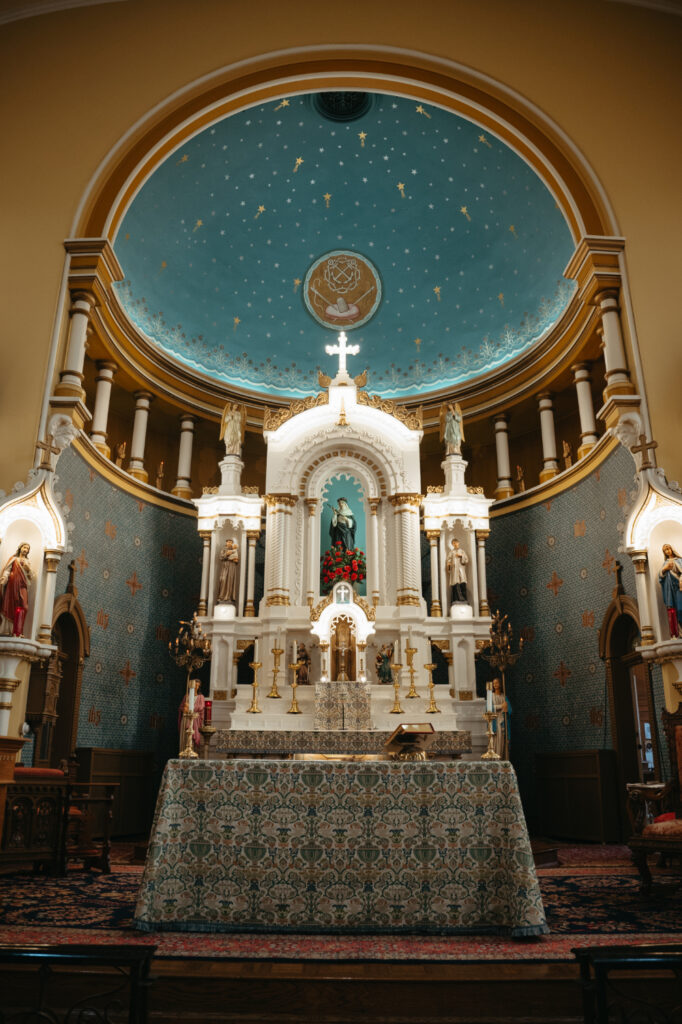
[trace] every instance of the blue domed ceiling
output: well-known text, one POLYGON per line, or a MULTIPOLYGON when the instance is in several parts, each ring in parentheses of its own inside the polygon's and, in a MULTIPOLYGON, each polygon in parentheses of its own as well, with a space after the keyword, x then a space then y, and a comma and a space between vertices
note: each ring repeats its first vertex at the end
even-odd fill
POLYGON ((234 114, 197 134, 158 166, 131 202, 114 241, 126 278, 117 289, 127 316, 165 353, 208 376, 262 394, 292 399, 317 391, 317 367, 333 375, 337 363, 324 349, 343 328, 362 351, 349 362, 351 373, 370 368, 369 388, 387 397, 416 396, 457 384, 508 363, 535 343, 562 314, 576 286, 561 277, 575 244, 555 199, 534 171, 508 146, 476 124, 444 110, 404 98, 376 94, 358 119, 334 122, 320 113, 312 96, 291 96, 234 114))

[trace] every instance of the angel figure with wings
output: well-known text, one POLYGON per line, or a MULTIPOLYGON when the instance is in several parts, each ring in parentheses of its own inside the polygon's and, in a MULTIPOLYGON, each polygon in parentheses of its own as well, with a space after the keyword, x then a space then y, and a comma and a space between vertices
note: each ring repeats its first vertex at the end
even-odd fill
POLYGON ((245 433, 246 417, 246 407, 240 404, 228 402, 223 411, 220 432, 220 439, 224 440, 226 455, 240 455, 245 433))
POLYGON ((463 417, 460 403, 448 403, 440 408, 440 440, 445 441, 446 455, 461 454, 461 445, 464 440, 463 423, 463 417))

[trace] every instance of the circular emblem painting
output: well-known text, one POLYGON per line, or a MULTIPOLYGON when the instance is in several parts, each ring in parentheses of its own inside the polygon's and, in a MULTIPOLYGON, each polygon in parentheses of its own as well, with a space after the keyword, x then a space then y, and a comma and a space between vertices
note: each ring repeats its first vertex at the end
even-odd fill
POLYGON ((381 280, 378 271, 368 259, 359 253, 347 250, 336 250, 316 259, 308 270, 304 281, 303 296, 307 311, 323 326, 335 329, 352 330, 365 324, 374 316, 380 304, 382 296, 381 280))

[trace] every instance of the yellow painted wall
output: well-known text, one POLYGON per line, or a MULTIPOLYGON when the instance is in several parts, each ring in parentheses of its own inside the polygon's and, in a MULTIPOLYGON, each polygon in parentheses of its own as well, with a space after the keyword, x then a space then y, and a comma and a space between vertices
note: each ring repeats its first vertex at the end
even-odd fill
POLYGON ((671 477, 681 477, 679 383, 682 378, 678 293, 682 276, 679 170, 682 161, 680 64, 682 17, 614 0, 425 0, 417 6, 394 0, 350 0, 334 9, 306 0, 244 4, 214 0, 129 0, 120 3, 83 7, 8 23, 0 33, 0 82, 2 138, 2 238, 0 270, 2 285, 2 372, 0 376, 0 434, 3 438, 0 487, 8 488, 30 468, 63 265, 62 240, 68 236, 89 181, 123 134, 175 91, 232 62, 291 47, 349 44, 398 47, 446 58, 491 76, 533 103, 572 140, 598 175, 627 245, 627 268, 659 460, 671 477))

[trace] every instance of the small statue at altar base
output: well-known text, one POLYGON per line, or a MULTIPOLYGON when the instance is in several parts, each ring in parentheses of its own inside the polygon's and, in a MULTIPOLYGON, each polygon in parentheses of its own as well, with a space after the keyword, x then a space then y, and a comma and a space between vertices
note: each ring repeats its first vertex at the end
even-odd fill
POLYGON ((128 442, 124 441, 117 444, 115 448, 115 465, 122 469, 126 454, 127 443, 128 442))
POLYGON ((28 609, 28 593, 29 585, 34 576, 28 557, 30 550, 30 545, 25 542, 20 544, 16 552, 7 562, 0 575, 0 618, 2 625, 0 632, 17 636, 23 636, 23 628, 28 609))
POLYGON ((562 443, 563 458, 564 462, 564 466, 566 470, 572 467, 572 447, 569 441, 563 440, 562 443))
POLYGON ((226 455, 240 455, 244 439, 246 420, 246 408, 238 403, 228 402, 223 411, 219 438, 224 441, 226 455))
POLYGON ((458 540, 454 537, 451 542, 451 548, 448 554, 446 565, 451 591, 451 603, 467 603, 467 577, 465 568, 469 560, 467 555, 461 548, 458 540))
POLYGON ((229 537, 225 542, 224 548, 220 555, 221 563, 217 597, 217 603, 228 603, 236 605, 238 589, 238 575, 239 553, 237 542, 229 537))
POLYGON ((492 729, 494 737, 493 748, 501 759, 509 760, 510 720, 512 708, 508 699, 502 688, 501 680, 497 677, 492 680, 492 698, 493 710, 496 716, 492 721, 492 729))
POLYGON ((311 660, 310 655, 304 643, 298 643, 297 648, 297 660, 298 666, 296 674, 297 685, 310 685, 310 670, 311 660))
MULTIPOLYGON (((205 699, 200 690, 201 683, 199 679, 190 680, 190 687, 194 694, 194 705, 193 709, 196 715, 192 723, 192 736, 194 745, 197 749, 202 741, 200 730, 204 721, 205 699)), ((185 737, 183 731, 183 716, 189 713, 189 688, 180 705, 178 715, 178 728, 180 736, 180 740, 181 750, 185 745, 185 737)))
POLYGON ((380 684, 384 684, 393 685, 393 673, 391 667, 393 660, 393 653, 394 649, 392 644, 384 643, 380 648, 376 656, 375 662, 378 680, 380 684))
POLYGON ((464 440, 463 423, 463 414, 459 403, 450 403, 442 406, 440 412, 440 440, 445 442, 446 456, 455 454, 461 456, 461 445, 464 440))
POLYGON ((525 491, 525 486, 524 471, 521 465, 517 464, 516 471, 517 494, 525 491))

